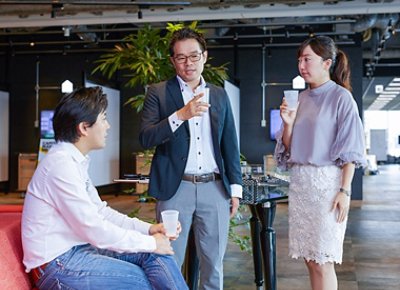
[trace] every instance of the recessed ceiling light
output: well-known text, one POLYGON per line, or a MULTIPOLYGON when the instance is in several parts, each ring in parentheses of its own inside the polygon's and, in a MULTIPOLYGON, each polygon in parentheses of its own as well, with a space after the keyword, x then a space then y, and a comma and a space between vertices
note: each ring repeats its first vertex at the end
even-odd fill
POLYGON ((390 91, 391 94, 393 90, 394 91, 397 93, 399 92, 396 92, 400 90, 400 88, 398 87, 387 87, 386 86, 385 91, 390 91))
POLYGON ((398 95, 396 94, 381 94, 377 96, 380 97, 387 97, 394 98, 398 95))
MULTIPOLYGON (((392 94, 396 95, 400 93, 400 90, 396 91, 397 90, 389 90, 387 91, 383 91, 379 94, 387 95, 388 94, 392 94)), ((394 87, 393 89, 395 89, 394 87)))

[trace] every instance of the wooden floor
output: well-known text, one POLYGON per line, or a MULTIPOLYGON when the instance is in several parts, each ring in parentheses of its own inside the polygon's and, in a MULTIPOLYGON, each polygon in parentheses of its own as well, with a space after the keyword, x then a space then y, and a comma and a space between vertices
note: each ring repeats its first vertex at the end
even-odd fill
MULTIPOLYGON (((363 201, 353 201, 349 218, 348 228, 345 239, 343 264, 337 267, 340 290, 400 290, 400 165, 380 166, 380 174, 363 177, 364 197, 363 201)), ((277 235, 277 266, 278 290, 306 290, 310 289, 306 268, 303 261, 290 259, 288 255, 288 244, 287 203, 278 204, 274 225, 277 235)), ((225 280, 223 289, 230 290, 242 290, 255 289, 252 257, 247 253, 242 251, 230 241, 224 263, 225 280)), ((154 216, 153 204, 138 203, 136 196, 122 194, 117 196, 111 195, 101 196, 113 207, 124 213, 128 213, 140 207, 139 214, 147 219, 152 220, 154 216)), ((7 194, 0 193, 0 203, 10 203, 19 204, 24 202, 20 194, 7 194)), ((246 226, 238 230, 243 234, 249 234, 249 230, 246 226)))

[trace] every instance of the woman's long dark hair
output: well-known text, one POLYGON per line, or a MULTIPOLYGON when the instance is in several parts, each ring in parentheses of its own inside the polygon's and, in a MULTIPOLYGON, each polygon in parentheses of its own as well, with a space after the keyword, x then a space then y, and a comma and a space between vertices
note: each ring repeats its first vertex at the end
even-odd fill
POLYGON ((307 39, 303 42, 299 48, 297 53, 298 59, 302 54, 304 49, 309 45, 313 51, 324 60, 331 59, 332 63, 330 70, 330 76, 333 81, 351 91, 352 90, 350 82, 350 70, 347 56, 342 50, 338 49, 334 41, 330 37, 324 36, 318 36, 307 39))

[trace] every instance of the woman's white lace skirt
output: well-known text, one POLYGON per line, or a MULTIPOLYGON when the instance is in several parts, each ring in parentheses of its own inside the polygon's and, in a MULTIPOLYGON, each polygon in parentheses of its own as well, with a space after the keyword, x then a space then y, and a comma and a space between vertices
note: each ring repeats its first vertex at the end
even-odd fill
POLYGON ((347 220, 341 223, 337 223, 338 210, 331 211, 334 199, 341 185, 341 169, 336 166, 330 166, 318 167, 310 165, 296 165, 291 168, 291 172, 289 192, 289 255, 293 258, 303 258, 308 261, 312 260, 320 264, 328 262, 342 263, 343 244, 347 220))

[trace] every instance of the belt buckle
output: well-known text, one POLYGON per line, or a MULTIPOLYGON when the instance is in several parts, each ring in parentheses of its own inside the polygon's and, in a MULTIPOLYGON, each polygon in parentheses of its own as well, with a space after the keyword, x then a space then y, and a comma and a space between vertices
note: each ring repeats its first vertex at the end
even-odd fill
POLYGON ((214 174, 202 174, 200 175, 194 175, 194 183, 206 183, 210 181, 214 181, 215 179, 215 178, 214 174))
POLYGON ((203 183, 205 182, 206 175, 205 174, 202 174, 198 175, 193 175, 193 182, 194 184, 203 183))
POLYGON ((194 173, 193 178, 193 182, 194 184, 203 183, 203 181, 199 181, 198 180, 199 177, 199 180, 201 180, 201 175, 195 175, 194 173))

